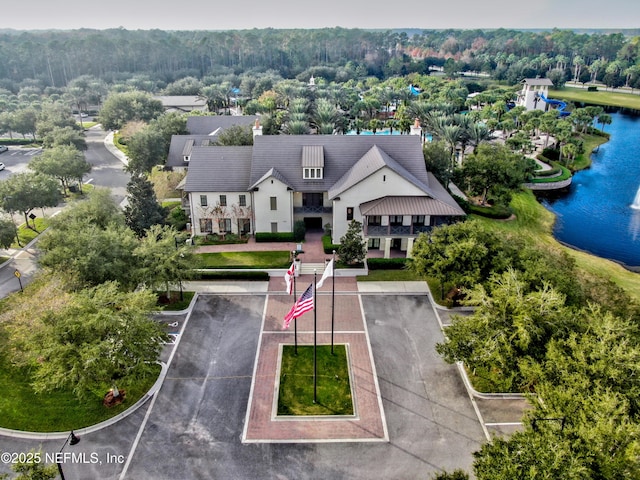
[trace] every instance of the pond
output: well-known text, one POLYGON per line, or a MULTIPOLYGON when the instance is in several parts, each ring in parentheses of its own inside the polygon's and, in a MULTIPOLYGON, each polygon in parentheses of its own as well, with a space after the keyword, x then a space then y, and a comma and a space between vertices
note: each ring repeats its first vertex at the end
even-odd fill
POLYGON ((604 129, 612 135, 610 141, 600 146, 596 153, 592 153, 592 165, 589 169, 575 173, 571 187, 567 191, 539 196, 541 203, 557 216, 553 232, 556 239, 575 248, 586 251, 598 256, 616 261, 633 270, 640 270, 640 208, 633 202, 640 202, 640 116, 618 112, 612 114, 612 124, 604 129))

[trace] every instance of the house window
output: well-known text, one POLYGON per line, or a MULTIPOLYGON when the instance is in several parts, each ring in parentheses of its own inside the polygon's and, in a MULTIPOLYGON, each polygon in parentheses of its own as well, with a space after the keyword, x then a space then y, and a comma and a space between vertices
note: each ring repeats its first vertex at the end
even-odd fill
POLYGON ((389 221, 391 226, 402 226, 403 222, 403 216, 399 215, 393 215, 389 216, 389 221))
POLYGON ((321 168, 310 168, 306 167, 308 168, 303 168, 303 179, 322 179, 323 177, 323 169, 321 168))
POLYGON ((246 195, 242 194, 244 195, 239 195, 239 206, 241 207, 245 207, 246 205, 246 195))
POLYGON ((222 233, 230 233, 231 231, 231 219, 229 218, 219 219, 219 232, 222 233))
POLYGON ((249 218, 240 218, 242 219, 238 219, 238 232, 243 235, 249 234, 250 232, 251 227, 251 223, 249 218))
POLYGON ((205 195, 200 195, 200 205, 204 207, 208 206, 207 196, 205 195))
POLYGON ((220 206, 227 206, 227 199, 226 195, 220 195, 220 206))
POLYGON ((415 226, 424 226, 425 224, 425 216, 423 215, 412 216, 412 224, 415 226))
POLYGON ((271 233, 278 233, 278 226, 277 222, 272 222, 271 225, 271 233))
POLYGON ((302 205, 305 207, 323 207, 323 193, 302 193, 302 205))
POLYGON ((277 210, 277 197, 273 196, 271 197, 270 198, 270 210, 274 211, 277 210))
POLYGON ((368 241, 368 249, 379 249, 380 247, 380 238, 370 238, 368 241))
POLYGON ((346 212, 346 220, 349 221, 353 220, 353 211, 354 211, 353 207, 347 207, 346 212))
POLYGON ((200 228, 200 232, 204 234, 208 233, 212 233, 212 219, 202 218, 199 221, 200 228))
POLYGON ((382 220, 381 216, 368 216, 367 219, 367 224, 370 226, 381 226, 381 220, 382 220))

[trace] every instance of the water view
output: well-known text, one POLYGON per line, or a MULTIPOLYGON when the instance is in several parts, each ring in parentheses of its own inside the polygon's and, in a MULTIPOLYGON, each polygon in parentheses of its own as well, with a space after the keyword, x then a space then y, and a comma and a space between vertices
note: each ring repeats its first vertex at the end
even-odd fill
POLYGON ((569 191, 551 196, 540 197, 543 205, 557 215, 554 231, 555 237, 560 241, 579 249, 587 251, 598 256, 615 260, 634 270, 640 268, 640 137, 637 133, 640 126, 640 116, 621 113, 613 113, 613 123, 605 128, 611 135, 610 141, 600 146, 598 152, 592 154, 592 167, 575 174, 569 191))

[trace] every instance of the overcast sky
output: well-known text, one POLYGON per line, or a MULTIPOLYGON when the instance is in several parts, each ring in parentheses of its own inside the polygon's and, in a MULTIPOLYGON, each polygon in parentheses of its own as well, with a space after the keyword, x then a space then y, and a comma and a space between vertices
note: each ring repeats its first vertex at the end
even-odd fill
POLYGON ((431 29, 454 28, 460 29, 477 28, 640 28, 640 2, 636 0, 538 0, 531 2, 508 0, 419 0, 412 1, 372 0, 175 0, 110 0, 105 2, 86 0, 18 0, 2 7, 0 28, 12 28, 21 30, 94 28, 101 29, 123 27, 127 29, 198 30, 217 30, 263 28, 309 28, 341 26, 347 28, 418 28, 431 29))

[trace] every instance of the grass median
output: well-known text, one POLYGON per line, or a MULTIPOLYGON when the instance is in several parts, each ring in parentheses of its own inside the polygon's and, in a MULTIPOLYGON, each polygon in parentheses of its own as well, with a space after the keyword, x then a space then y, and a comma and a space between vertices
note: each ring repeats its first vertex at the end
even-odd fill
POLYGON ((292 416, 337 415, 353 415, 354 411, 350 383, 346 345, 334 345, 334 354, 332 354, 330 345, 317 345, 316 362, 317 366, 316 389, 316 403, 313 394, 313 346, 298 346, 296 356, 293 345, 283 345, 278 402, 278 415, 292 416))

